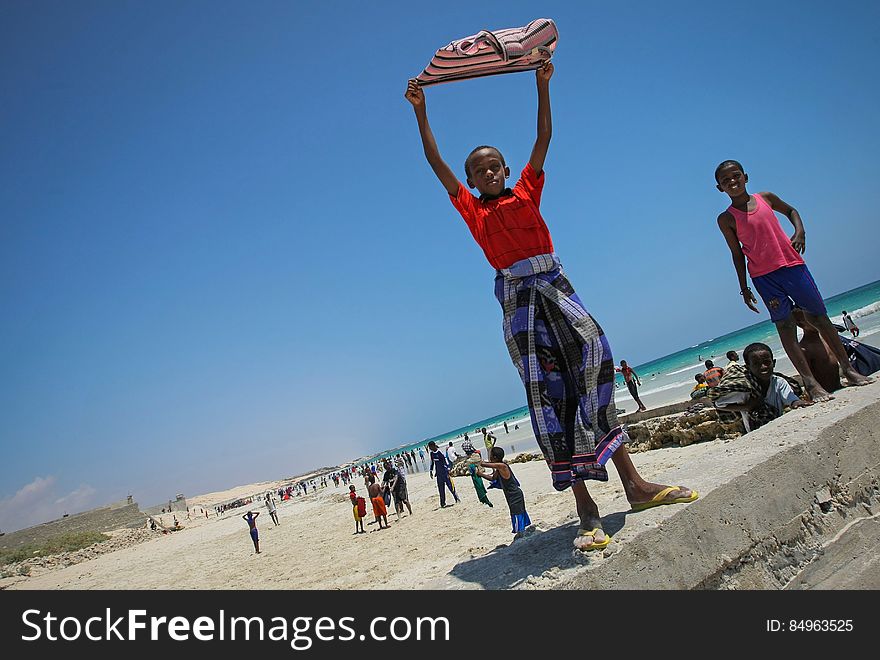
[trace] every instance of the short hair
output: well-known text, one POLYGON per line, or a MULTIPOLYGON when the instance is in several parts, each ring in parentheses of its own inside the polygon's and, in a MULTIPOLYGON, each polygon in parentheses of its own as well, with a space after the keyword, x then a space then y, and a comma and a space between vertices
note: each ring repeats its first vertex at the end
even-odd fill
POLYGON ((477 152, 483 149, 490 149, 495 151, 499 156, 503 165, 506 167, 506 162, 503 155, 498 148, 490 145, 481 145, 476 147, 470 152, 466 158, 464 163, 464 167, 466 178, 470 178, 469 166, 469 162, 472 156, 477 152))
POLYGON ((748 364, 751 356, 753 354, 760 351, 767 351, 772 357, 773 353, 769 346, 763 343, 757 342, 749 344, 744 350, 743 355, 744 363, 748 364))
POLYGON ((736 351, 731 350, 726 353, 726 357, 731 360, 736 362, 739 358, 739 357, 736 351))
POLYGON ((720 171, 725 168, 729 166, 736 166, 740 171, 744 173, 744 169, 742 164, 735 160, 729 159, 722 162, 716 167, 714 175, 717 183, 719 181, 718 176, 720 171))
POLYGON ((696 373, 694 377, 697 382, 700 383, 705 382, 706 379, 703 373, 696 373))
POLYGON ((432 441, 429 441, 431 442, 428 442, 428 447, 431 448, 436 449, 437 447, 437 446, 436 442, 432 441))
POLYGON ((847 313, 846 310, 841 310, 843 311, 840 313, 845 314, 847 313))
POLYGON ((712 360, 709 360, 707 359, 704 364, 705 364, 706 368, 709 369, 714 367, 714 364, 712 360))
POLYGON ((494 446, 490 451, 490 458, 494 458, 498 461, 503 461, 505 453, 503 449, 499 446, 494 446))

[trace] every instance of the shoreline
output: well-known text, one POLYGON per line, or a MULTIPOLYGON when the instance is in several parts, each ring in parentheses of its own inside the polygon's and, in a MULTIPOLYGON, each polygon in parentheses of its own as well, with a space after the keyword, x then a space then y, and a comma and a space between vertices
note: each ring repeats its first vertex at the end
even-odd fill
MULTIPOLYGON (((688 568, 696 555, 713 572, 724 549, 695 539, 691 523, 699 521, 702 539, 722 539, 722 530, 743 554, 756 550, 748 539, 762 539, 775 532, 765 526, 791 514, 788 499, 804 505, 839 466, 842 451, 855 452, 845 460, 852 470, 877 450, 876 421, 880 416, 880 384, 842 389, 834 401, 794 411, 747 436, 698 442, 684 447, 672 445, 632 454, 632 460, 647 480, 697 488, 701 498, 690 504, 659 507, 632 515, 611 462, 608 482, 588 482, 613 543, 600 553, 579 553, 570 546, 578 524, 571 495, 553 491, 545 461, 535 460, 511 465, 525 492, 527 510, 533 522, 522 539, 513 540, 507 508, 498 490, 489 489, 493 509, 479 503, 468 477, 455 478, 462 503, 440 510, 434 481, 423 471, 407 476, 414 515, 399 518, 389 511, 390 529, 378 531, 368 515, 365 534, 356 535, 346 489, 331 487, 278 504, 280 525, 274 527, 266 514, 258 520, 262 553, 255 555, 239 508, 208 519, 195 520, 184 529, 67 567, 0 584, 0 588, 23 589, 179 589, 483 589, 630 588, 641 556, 655 546, 651 540, 657 533, 664 538, 662 568, 646 588, 694 588, 694 580, 710 578, 688 568), (773 500, 775 508, 753 517, 751 507, 731 507, 725 488, 737 492, 739 480, 752 478, 751 489, 774 483, 764 500, 773 500), (811 458, 817 441, 837 451, 837 462, 811 458), (786 469, 787 461, 806 461, 810 471, 786 469), (852 419, 860 420, 859 435, 846 436, 852 419)), ((848 486, 839 483, 830 490, 841 506, 865 494, 840 495, 848 486)), ((364 494, 363 480, 354 480, 358 493, 364 494)), ((852 483, 871 482, 864 474, 852 483)))

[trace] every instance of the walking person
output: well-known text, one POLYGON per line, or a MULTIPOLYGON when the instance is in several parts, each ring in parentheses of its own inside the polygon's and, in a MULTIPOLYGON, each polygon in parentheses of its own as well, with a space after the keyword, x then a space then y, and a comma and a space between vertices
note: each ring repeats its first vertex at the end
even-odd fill
POLYGON ((446 507, 446 495, 445 491, 447 487, 452 494, 456 503, 461 502, 455 490, 454 483, 449 474, 447 459, 439 449, 436 442, 432 441, 427 445, 430 451, 429 458, 431 462, 430 473, 431 478, 436 477, 439 492, 441 509, 446 507))
POLYGON ((265 497, 265 504, 271 518, 273 522, 276 526, 280 524, 277 513, 277 507, 276 503, 274 499, 271 495, 267 493, 265 497))
POLYGON ((631 395, 638 406, 638 411, 645 411, 646 408, 639 397, 637 387, 641 386, 641 381, 637 373, 630 367, 625 360, 620 360, 620 367, 615 367, 615 371, 622 373, 627 387, 631 395))

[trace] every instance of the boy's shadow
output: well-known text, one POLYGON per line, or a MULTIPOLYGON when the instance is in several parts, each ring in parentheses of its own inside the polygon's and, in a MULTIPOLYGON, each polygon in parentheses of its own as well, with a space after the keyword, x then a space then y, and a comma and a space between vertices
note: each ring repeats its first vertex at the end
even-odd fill
MULTIPOLYGON (((600 550, 578 554, 572 543, 577 534, 579 524, 574 522, 544 531, 536 529, 506 546, 500 546, 486 555, 462 562, 453 567, 449 574, 464 582, 477 583, 487 590, 512 589, 529 576, 539 576, 547 570, 553 568, 566 569, 582 566, 589 561, 591 555, 601 556, 600 550)), ((624 526, 626 517, 631 511, 611 513, 602 518, 603 530, 613 538, 624 526)))

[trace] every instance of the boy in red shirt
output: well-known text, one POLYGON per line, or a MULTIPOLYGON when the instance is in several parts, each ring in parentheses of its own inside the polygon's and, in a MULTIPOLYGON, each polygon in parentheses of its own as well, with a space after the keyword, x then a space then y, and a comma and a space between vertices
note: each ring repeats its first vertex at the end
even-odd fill
POLYGON ((608 545, 597 507, 584 485, 584 479, 608 480, 605 464, 610 457, 614 461, 633 509, 695 500, 698 493, 683 487, 666 487, 644 481, 634 467, 623 444, 630 440, 617 420, 613 398, 615 370, 610 348, 604 333, 583 306, 563 272, 539 208, 544 181, 543 167, 552 132, 549 92, 549 82, 555 69, 549 61, 536 71, 538 102, 537 138, 529 160, 513 190, 504 186, 511 173, 500 150, 492 146, 479 146, 470 153, 465 162, 467 185, 481 193, 479 198, 469 193, 442 158, 427 119, 424 93, 416 79, 410 79, 405 97, 414 107, 425 156, 495 271, 495 295, 502 307, 504 336, 512 359, 525 386, 535 435, 550 468, 555 490, 573 489, 581 527, 574 545, 583 550, 594 550, 608 545))

